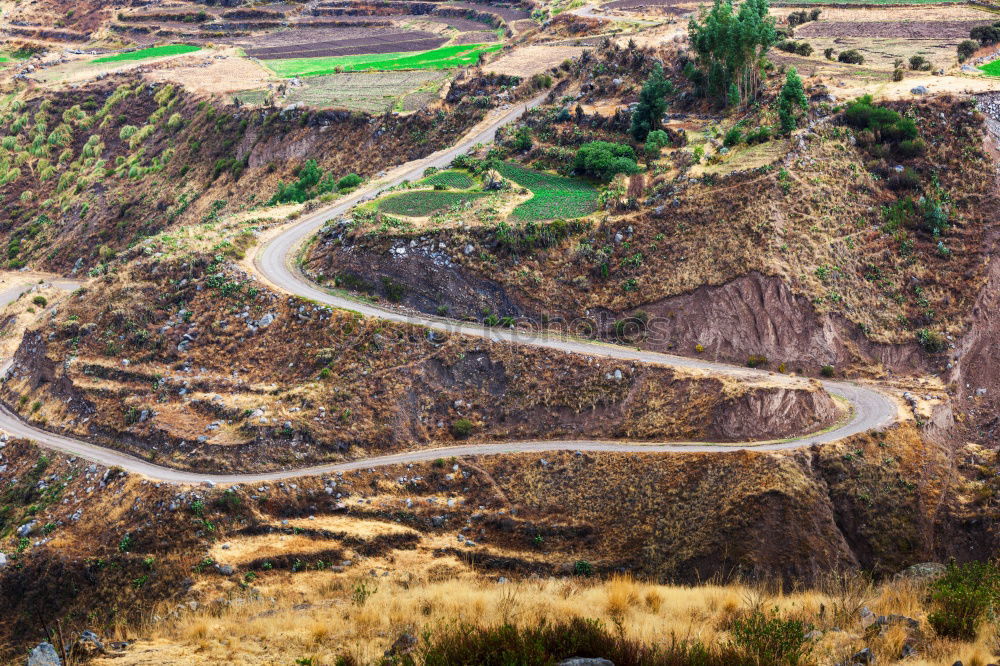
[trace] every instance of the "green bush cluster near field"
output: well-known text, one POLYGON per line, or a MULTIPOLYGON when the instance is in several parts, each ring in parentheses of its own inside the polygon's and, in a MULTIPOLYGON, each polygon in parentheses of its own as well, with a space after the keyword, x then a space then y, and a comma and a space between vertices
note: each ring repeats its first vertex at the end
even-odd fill
POLYGON ((373 70, 384 71, 415 69, 443 69, 468 66, 476 64, 481 54, 493 52, 502 48, 502 44, 471 44, 446 46, 426 51, 330 57, 282 59, 264 61, 264 64, 281 77, 287 78, 321 76, 341 72, 352 72, 373 70))
POLYGON ((440 211, 446 210, 454 206, 473 201, 487 195, 482 192, 456 192, 431 190, 429 191, 413 191, 387 197, 377 202, 377 207, 380 212, 411 217, 424 217, 440 211))
POLYGON ((595 211, 598 206, 598 191, 585 181, 528 169, 509 162, 503 162, 497 168, 504 177, 531 191, 534 196, 526 202, 516 207, 512 214, 514 218, 527 221, 537 221, 561 218, 568 219, 583 217, 595 211))
POLYGON ((195 52, 201 50, 201 47, 192 45, 180 44, 174 44, 154 47, 97 58, 92 61, 94 63, 100 63, 139 60, 150 58, 177 55, 195 52))

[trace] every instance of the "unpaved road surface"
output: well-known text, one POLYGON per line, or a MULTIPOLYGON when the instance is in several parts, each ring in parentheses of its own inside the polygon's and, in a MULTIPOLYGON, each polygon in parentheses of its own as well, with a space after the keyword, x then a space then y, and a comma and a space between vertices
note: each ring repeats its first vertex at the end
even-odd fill
MULTIPOLYGON (((641 452, 682 453, 757 450, 778 451, 825 443, 888 425, 898 419, 898 405, 885 394, 873 388, 846 382, 822 381, 823 388, 851 405, 850 417, 833 429, 787 441, 734 444, 685 443, 651 444, 591 440, 521 441, 462 445, 406 452, 334 464, 250 474, 221 474, 199 473, 159 466, 119 452, 31 426, 5 408, 0 407, 0 429, 18 437, 34 440, 41 446, 108 466, 116 466, 160 481, 172 483, 250 483, 432 460, 443 457, 568 450, 632 453, 641 452)), ((392 321, 420 324, 434 330, 551 349, 562 352, 697 369, 739 377, 768 377, 777 382, 785 381, 781 375, 729 365, 565 337, 551 333, 501 329, 380 307, 327 293, 304 278, 292 265, 299 247, 327 222, 349 211, 356 204, 395 184, 421 177, 427 166, 443 167, 476 144, 492 142, 498 128, 517 119, 526 109, 541 104, 542 96, 492 116, 453 147, 395 169, 383 179, 364 187, 334 204, 290 225, 261 248, 253 263, 262 277, 278 289, 333 306, 392 321)), ((0 290, 0 308, 17 298, 29 285, 0 290)))

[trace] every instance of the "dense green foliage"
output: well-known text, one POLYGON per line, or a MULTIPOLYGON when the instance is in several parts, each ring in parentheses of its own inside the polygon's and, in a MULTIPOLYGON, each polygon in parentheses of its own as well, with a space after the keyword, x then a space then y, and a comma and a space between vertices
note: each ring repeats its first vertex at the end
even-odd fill
POLYGON ((912 118, 904 117, 892 109, 874 104, 870 95, 866 95, 849 104, 844 113, 844 117, 847 124, 861 130, 868 130, 879 136, 882 140, 896 142, 916 139, 918 135, 916 124, 912 118))
POLYGON ((470 44, 468 45, 452 45, 421 52, 409 52, 348 56, 270 60, 266 61, 267 66, 279 76, 286 78, 322 76, 337 72, 406 70, 411 69, 443 69, 468 66, 476 64, 481 54, 493 52, 501 48, 502 44, 470 44))
POLYGON ((310 158, 296 173, 298 180, 291 184, 279 183, 278 190, 271 200, 270 204, 297 203, 302 203, 320 195, 336 191, 345 191, 357 186, 361 181, 360 175, 350 174, 338 180, 331 174, 325 174, 318 166, 316 160, 310 158))
POLYGON ((746 617, 735 620, 730 630, 733 636, 733 647, 759 664, 788 664, 793 666, 802 662, 812 649, 805 634, 812 628, 798 620, 784 620, 774 612, 769 614, 761 611, 755 611, 746 617))
POLYGON ((377 208, 381 212, 412 217, 424 217, 440 211, 447 210, 455 206, 464 205, 486 195, 482 192, 456 192, 431 190, 407 192, 386 197, 378 201, 377 208))
POLYGON ((661 121, 667 106, 665 96, 673 91, 673 85, 664 75, 662 66, 657 62, 641 90, 638 105, 633 114, 631 122, 630 133, 636 141, 645 141, 650 132, 661 129, 661 121))
POLYGON ((781 90, 778 101, 778 112, 782 131, 787 134, 797 127, 799 120, 798 110, 805 111, 809 108, 801 79, 793 66, 786 74, 786 81, 781 90))
POLYGON ((639 169, 634 151, 631 147, 627 145, 603 141, 593 141, 582 144, 575 155, 574 167, 576 171, 601 179, 607 180, 618 174, 629 174, 638 173, 639 169))
POLYGON ((201 47, 192 45, 180 44, 169 45, 154 47, 97 58, 91 62, 98 63, 138 60, 157 57, 176 55, 195 52, 201 50, 201 47))
POLYGON ((647 135, 644 149, 649 156, 657 156, 661 149, 670 145, 670 139, 668 134, 662 130, 653 130, 647 135))
POLYGON ((773 18, 768 16, 768 0, 744 0, 736 11, 731 0, 715 0, 711 9, 689 23, 689 33, 691 45, 696 55, 696 65, 689 63, 686 73, 694 82, 699 93, 721 104, 741 104, 756 97, 760 89, 765 53, 778 40, 773 18))
POLYGON ((975 561, 959 565, 950 564, 945 574, 931 585, 930 595, 936 609, 928 615, 928 621, 938 634, 959 639, 970 640, 975 638, 979 627, 986 618, 993 616, 1000 598, 1000 569, 993 563, 975 561))
POLYGON ((561 218, 569 219, 586 216, 597 209, 598 193, 591 185, 581 180, 533 170, 508 162, 502 162, 496 165, 497 170, 506 178, 531 191, 534 196, 526 202, 516 207, 511 215, 516 219, 528 221, 533 220, 537 221, 561 218))

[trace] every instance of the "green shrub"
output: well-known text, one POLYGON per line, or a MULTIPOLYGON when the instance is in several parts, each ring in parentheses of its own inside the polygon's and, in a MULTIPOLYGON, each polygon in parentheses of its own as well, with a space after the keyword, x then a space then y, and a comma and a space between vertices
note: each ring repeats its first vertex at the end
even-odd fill
POLYGON ((925 328, 917 331, 916 336, 918 343, 929 353, 939 353, 947 350, 947 341, 942 335, 925 328))
POLYGON ((965 40, 959 43, 957 47, 957 50, 959 62, 963 62, 973 55, 980 47, 979 43, 970 39, 971 40, 965 40))
POLYGON ((830 365, 823 365, 820 370, 822 376, 828 378, 832 378, 835 374, 835 370, 834 366, 830 365))
POLYGON ((594 569, 591 563, 585 560, 579 560, 574 563, 573 571, 575 575, 588 577, 594 575, 594 569))
POLYGON ((939 635, 968 641, 975 638, 979 627, 987 617, 991 616, 1000 598, 1000 571, 995 563, 973 561, 962 565, 950 564, 943 576, 930 585, 930 597, 936 608, 928 615, 928 621, 939 635))
POLYGON ((864 63, 864 57, 857 49, 853 49, 841 52, 838 56, 838 61, 843 63, 860 65, 864 63))
POLYGON ((582 144, 576 154, 574 166, 577 171, 588 174, 601 179, 608 180, 618 173, 632 174, 640 172, 633 149, 627 145, 603 141, 592 141, 582 144))
POLYGON ((472 422, 466 418, 460 418, 453 422, 451 426, 451 432, 456 438, 463 439, 471 435, 473 428, 472 422))
POLYGON ((647 136, 644 148, 648 155, 658 155, 661 149, 670 145, 670 139, 668 134, 663 130, 652 130, 647 136))
POLYGON ((731 147, 740 143, 743 139, 743 134, 739 127, 733 127, 725 134, 724 141, 724 146, 731 147))
POLYGON ((805 635, 812 628, 798 620, 785 620, 778 616, 776 609, 769 614, 761 611, 755 611, 745 618, 735 620, 730 628, 730 632, 733 636, 732 645, 748 659, 750 663, 765 665, 787 664, 794 666, 805 660, 811 651, 811 647, 805 635))
POLYGON ((37 295, 32 299, 32 303, 38 306, 43 308, 47 306, 47 299, 41 295, 37 295))
POLYGON ((361 184, 362 178, 356 174, 353 173, 346 175, 339 179, 336 184, 337 189, 342 191, 354 188, 361 184))
POLYGON ((918 55, 913 55, 909 60, 909 66, 911 70, 918 71, 928 71, 932 68, 932 63, 922 56, 918 55))
POLYGON ((752 355, 748 357, 747 366, 751 368, 757 368, 763 366, 767 364, 767 357, 763 355, 752 355))
POLYGON ((136 126, 132 125, 125 125, 120 128, 119 136, 122 141, 127 140, 136 135, 139 130, 136 126))

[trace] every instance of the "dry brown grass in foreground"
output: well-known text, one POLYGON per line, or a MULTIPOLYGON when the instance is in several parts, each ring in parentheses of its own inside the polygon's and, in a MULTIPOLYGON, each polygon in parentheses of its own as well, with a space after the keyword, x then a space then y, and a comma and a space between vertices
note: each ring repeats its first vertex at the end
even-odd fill
POLYGON ((668 645, 672 639, 698 641, 707 646, 723 646, 730 640, 733 621, 758 609, 808 624, 822 632, 805 664, 833 664, 868 646, 881 664, 897 663, 906 643, 917 651, 904 662, 912 666, 928 666, 961 660, 966 664, 987 664, 998 644, 993 626, 981 631, 975 642, 965 644, 936 637, 926 618, 926 583, 915 579, 901 579, 876 587, 859 578, 830 578, 817 590, 783 593, 752 585, 705 585, 693 587, 649 584, 623 577, 600 581, 579 578, 534 580, 504 583, 461 575, 440 582, 429 571, 415 576, 395 570, 390 578, 344 577, 327 572, 296 576, 257 588, 258 599, 233 599, 230 605, 188 613, 150 624, 138 630, 145 638, 132 647, 126 657, 113 659, 114 664, 189 663, 273 664, 308 658, 311 664, 336 664, 338 657, 352 656, 360 664, 379 663, 386 649, 404 632, 419 637, 440 635, 458 626, 493 627, 508 623, 528 628, 580 618, 597 619, 614 632, 619 626, 625 637, 649 644, 668 645), (880 631, 862 628, 861 609, 867 607, 877 616, 904 615, 920 622, 916 630, 897 622, 880 631))

